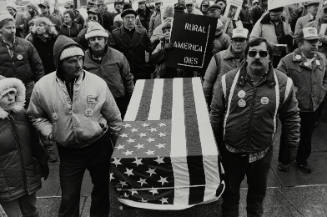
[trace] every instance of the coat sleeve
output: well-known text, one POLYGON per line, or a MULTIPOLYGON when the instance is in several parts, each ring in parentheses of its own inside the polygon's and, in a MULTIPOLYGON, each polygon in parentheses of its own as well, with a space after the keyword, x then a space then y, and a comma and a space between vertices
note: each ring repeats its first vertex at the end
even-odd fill
POLYGON ((224 95, 222 89, 222 84, 221 80, 219 80, 214 90, 212 101, 210 108, 210 120, 219 150, 222 151, 223 143, 223 121, 225 110, 225 102, 224 95))
MULTIPOLYGON (((213 87, 217 78, 218 72, 219 74, 217 66, 218 64, 216 63, 215 56, 213 56, 210 61, 204 76, 203 89, 207 104, 210 105, 212 97, 213 91, 213 87)), ((217 53, 216 55, 218 55, 217 53)))
POLYGON ((262 27, 261 20, 259 19, 254 26, 252 30, 250 35, 249 40, 250 41, 255 38, 261 37, 262 35, 262 27))
POLYGON ((107 121, 107 122, 113 143, 115 144, 120 132, 122 123, 121 114, 117 105, 108 87, 106 86, 104 87, 105 91, 103 91, 105 95, 105 101, 102 108, 101 112, 104 117, 107 121))
POLYGON ((120 69, 120 72, 123 78, 123 80, 127 95, 128 96, 130 97, 132 95, 134 87, 134 78, 130 71, 130 67, 129 63, 127 59, 123 54, 122 57, 122 61, 120 69))
POLYGON ((281 122, 281 134, 280 145, 283 146, 287 146, 290 152, 290 160, 292 161, 295 159, 298 145, 300 137, 300 118, 299 113, 298 102, 296 98, 294 89, 294 85, 292 83, 292 87, 290 92, 288 96, 284 101, 279 111, 279 118, 281 122))
POLYGON ((44 77, 44 69, 43 65, 42 60, 41 60, 37 50, 36 49, 29 41, 29 47, 28 51, 29 55, 29 59, 32 71, 34 73, 33 77, 35 82, 39 80, 43 75, 44 77))
POLYGON ((303 27, 302 23, 302 19, 298 19, 295 26, 294 35, 296 36, 297 35, 302 31, 303 27))
POLYGON ((288 76, 289 76, 289 74, 287 70, 287 64, 285 62, 285 58, 282 58, 279 63, 277 67, 277 71, 278 70, 284 73, 288 76))
POLYGON ((47 118, 47 116, 42 107, 42 105, 39 94, 39 89, 38 84, 36 84, 33 90, 28 108, 27 113, 30 118, 33 125, 40 133, 44 138, 50 138, 48 137, 52 134, 53 126, 52 128, 52 124, 47 118))

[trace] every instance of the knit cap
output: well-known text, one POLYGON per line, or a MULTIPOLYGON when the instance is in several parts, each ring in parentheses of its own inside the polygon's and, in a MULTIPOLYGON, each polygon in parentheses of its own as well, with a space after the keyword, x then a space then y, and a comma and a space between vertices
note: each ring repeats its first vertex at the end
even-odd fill
POLYGON ((75 56, 84 56, 84 52, 83 51, 80 47, 76 46, 72 46, 65 48, 61 53, 59 60, 61 61, 62 60, 75 56))
POLYGON ((88 40, 90 38, 98 36, 103 37, 104 37, 108 38, 108 34, 104 28, 97 22, 91 21, 89 21, 88 24, 87 33, 85 35, 85 39, 88 40))

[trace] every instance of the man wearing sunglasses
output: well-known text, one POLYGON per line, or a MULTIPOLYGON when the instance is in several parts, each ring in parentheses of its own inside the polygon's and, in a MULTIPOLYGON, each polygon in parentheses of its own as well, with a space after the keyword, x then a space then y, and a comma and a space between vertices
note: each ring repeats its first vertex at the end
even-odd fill
POLYGON ((226 187, 223 197, 223 201, 222 208, 224 217, 235 217, 239 216, 240 185, 246 174, 247 178, 248 187, 247 198, 247 216, 256 217, 261 217, 263 214, 263 202, 266 192, 268 172, 271 164, 273 139, 276 132, 277 125, 277 117, 281 120, 282 128, 286 141, 285 145, 289 146, 291 150, 295 152, 299 139, 300 120, 299 115, 298 103, 295 97, 292 80, 280 71, 273 69, 271 61, 272 48, 264 38, 257 38, 249 42, 245 50, 246 55, 244 64, 240 67, 224 74, 215 87, 211 105, 210 119, 222 158, 223 165, 226 172, 226 187))
MULTIPOLYGON (((322 53, 318 52, 319 37, 316 28, 312 27, 305 27, 300 33, 297 39, 299 48, 292 53, 284 57, 280 62, 278 68, 280 70, 293 79, 300 110, 301 123, 300 140, 296 158, 296 164, 299 170, 304 173, 311 173, 311 169, 307 161, 311 152, 311 140, 316 121, 319 115, 319 109, 324 99, 327 87, 327 73, 326 75, 327 65, 326 58, 322 53)), ((285 167, 287 172, 287 166, 291 162, 288 158, 288 151, 285 149, 283 153, 281 150, 279 159, 280 163, 279 168, 282 172, 285 167)), ((281 141, 283 141, 283 135, 281 141)))
POLYGON ((207 101, 207 104, 210 105, 212 97, 213 89, 214 85, 218 79, 217 78, 221 78, 222 75, 235 68, 239 67, 244 59, 244 53, 247 43, 248 34, 248 30, 244 28, 235 28, 232 33, 231 45, 225 50, 221 51, 217 53, 212 57, 210 62, 205 73, 204 79, 203 86, 204 93, 207 101))

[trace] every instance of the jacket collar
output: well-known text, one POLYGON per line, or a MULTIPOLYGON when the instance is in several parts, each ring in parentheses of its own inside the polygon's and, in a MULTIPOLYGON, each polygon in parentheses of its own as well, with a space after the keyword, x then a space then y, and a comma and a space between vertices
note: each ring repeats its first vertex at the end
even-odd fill
POLYGON ((232 47, 230 46, 229 45, 228 49, 225 50, 223 54, 222 58, 226 60, 231 59, 243 59, 244 55, 245 54, 239 55, 241 56, 236 56, 232 51, 232 47))
MULTIPOLYGON (((306 68, 311 69, 311 67, 305 65, 306 59, 299 48, 297 48, 293 53, 293 57, 292 61, 297 63, 302 67, 306 68)), ((321 56, 317 53, 316 52, 314 57, 315 59, 313 63, 314 63, 314 66, 318 66, 319 67, 322 63, 323 60, 322 60, 321 56)))
MULTIPOLYGON (((238 81, 238 85, 242 87, 244 87, 246 83, 250 83, 251 79, 251 78, 247 72, 246 68, 247 66, 247 64, 244 60, 243 63, 240 68, 240 76, 238 81)), ((274 70, 271 64, 270 65, 268 71, 269 72, 265 75, 263 81, 259 84, 266 83, 271 87, 275 86, 276 83, 274 78, 274 74, 273 70, 274 70)))

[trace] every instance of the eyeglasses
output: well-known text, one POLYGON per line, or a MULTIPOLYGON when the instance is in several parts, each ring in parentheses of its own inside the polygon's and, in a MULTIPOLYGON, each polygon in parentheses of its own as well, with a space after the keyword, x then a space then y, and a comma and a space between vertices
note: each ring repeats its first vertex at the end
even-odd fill
POLYGON ((251 57, 256 57, 259 52, 259 56, 262 57, 267 57, 268 53, 268 51, 262 51, 250 50, 252 51, 248 51, 248 56, 251 57))
POLYGON ((327 8, 324 8, 323 12, 324 10, 324 13, 327 13, 327 8))

